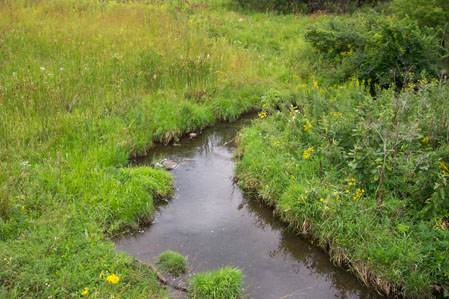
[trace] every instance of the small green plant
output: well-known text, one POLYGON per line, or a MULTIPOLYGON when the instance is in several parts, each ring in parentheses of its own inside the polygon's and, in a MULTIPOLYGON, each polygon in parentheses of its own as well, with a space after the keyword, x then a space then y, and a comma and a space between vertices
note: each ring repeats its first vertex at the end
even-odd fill
POLYGON ((242 290, 243 280, 243 274, 240 269, 231 267, 225 267, 215 271, 196 274, 191 282, 191 286, 189 292, 193 298, 200 299, 219 299, 226 298, 230 299, 235 298, 243 298, 242 290))
POLYGON ((187 265, 186 258, 180 254, 176 252, 170 250, 166 250, 157 257, 156 263, 160 269, 161 270, 170 274, 173 275, 177 276, 186 272, 187 268, 187 265))

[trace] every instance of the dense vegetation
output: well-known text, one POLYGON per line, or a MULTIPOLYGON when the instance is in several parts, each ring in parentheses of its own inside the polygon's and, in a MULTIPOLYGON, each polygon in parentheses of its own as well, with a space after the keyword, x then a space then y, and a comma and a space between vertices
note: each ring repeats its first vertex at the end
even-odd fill
POLYGON ((115 293, 127 298, 150 297, 160 293, 153 273, 128 257, 115 253, 110 237, 151 220, 153 212, 153 200, 172 194, 171 177, 167 172, 144 167, 127 168, 129 155, 141 155, 155 142, 167 142, 187 132, 213 124, 216 119, 234 120, 242 113, 255 108, 263 90, 253 62, 244 50, 233 47, 224 39, 212 39, 190 19, 182 4, 157 4, 79 1, 2 1, 0 5, 0 246, 0 297, 60 297, 80 296, 83 292, 103 298, 115 293), (119 283, 109 283, 101 273, 107 270, 119 278, 119 283))
MULTIPOLYGON (((434 3, 433 9, 439 12, 431 22, 424 15, 412 14, 412 6, 397 0, 392 6, 401 18, 371 12, 354 15, 335 17, 308 27, 305 36, 315 51, 315 76, 304 78, 294 75, 292 81, 297 85, 295 93, 273 89, 264 99, 263 110, 259 115, 261 120, 242 132, 240 138, 240 160, 238 170, 240 185, 274 207, 279 215, 295 229, 310 237, 312 241, 327 250, 335 263, 349 267, 362 281, 389 295, 396 294, 413 297, 448 296, 449 276, 449 165, 449 88, 445 79, 446 39, 446 23, 438 16, 446 14, 445 3, 434 3)), ((415 1, 414 6, 417 10, 429 8, 429 4, 415 1)))
MULTIPOLYGON (((172 195, 171 176, 164 171, 143 167, 127 167, 129 157, 144 154, 156 142, 166 143, 220 120, 235 120, 246 111, 261 110, 261 119, 241 134, 240 152, 243 156, 238 168, 240 183, 274 206, 284 220, 312 236, 313 240, 328 250, 335 263, 348 265, 361 279, 382 291, 415 296, 447 293, 449 271, 448 200, 448 88, 443 77, 447 51, 447 5, 445 1, 392 1, 391 16, 368 10, 361 14, 336 16, 326 15, 301 15, 251 12, 251 0, 244 10, 232 10, 236 1, 213 1, 209 5, 199 2, 169 1, 139 2, 48 0, 6 0, 0 3, 0 297, 39 297, 120 296, 128 298, 167 296, 158 286, 154 273, 128 256, 115 253, 110 237, 134 229, 153 218, 153 200, 172 195), (432 9, 433 15, 415 13, 432 9)), ((210 274, 193 282, 197 297, 219 274, 210 274)), ((223 269, 233 274, 231 292, 241 286, 241 272, 223 269)), ((316 11, 330 6, 312 7, 310 0, 304 11, 316 11)))

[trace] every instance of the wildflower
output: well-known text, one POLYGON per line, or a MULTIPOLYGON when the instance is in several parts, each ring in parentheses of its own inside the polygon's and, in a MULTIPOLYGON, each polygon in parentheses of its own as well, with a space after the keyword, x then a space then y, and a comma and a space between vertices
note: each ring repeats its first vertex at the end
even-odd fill
POLYGON ((307 119, 306 122, 303 126, 304 130, 304 131, 309 132, 311 130, 312 126, 312 125, 307 119))
POLYGON ((296 88, 298 90, 302 88, 306 88, 307 85, 305 84, 298 84, 296 88))
POLYGON ((258 115, 259 118, 263 118, 267 117, 267 113, 263 111, 264 112, 260 112, 258 115))
POLYGON ((344 190, 346 191, 344 192, 349 193, 349 190, 347 189, 344 190))
POLYGON ((87 296, 89 293, 89 288, 87 287, 85 287, 83 291, 81 293, 82 296, 87 296))
POLYGON ((108 283, 117 284, 119 281, 119 277, 117 275, 113 274, 110 275, 109 274, 106 278, 106 280, 108 283))
POLYGON ((441 169, 441 173, 444 174, 449 175, 449 170, 444 161, 440 161, 439 164, 439 168, 441 169))
POLYGON ((264 108, 268 106, 267 105, 265 102, 263 105, 264 108))
POLYGON ((309 156, 311 156, 309 152, 305 151, 304 151, 303 155, 303 159, 307 159, 311 157, 309 156))
POLYGON ((103 276, 104 272, 102 270, 99 275, 100 280, 103 276))
POLYGON ((314 152, 314 151, 313 147, 309 147, 308 149, 304 150, 303 155, 303 159, 307 159, 310 158, 311 154, 309 153, 313 152, 314 152))
POLYGON ((24 204, 21 208, 21 211, 25 211, 26 208, 24 204))
POLYGON ((421 142, 425 144, 429 143, 429 138, 430 137, 426 136, 422 138, 421 141, 421 142))
POLYGON ((313 82, 313 87, 316 89, 320 88, 319 87, 318 83, 315 79, 313 82))
POLYGON ((324 201, 323 198, 318 199, 321 201, 319 202, 323 202, 324 201))

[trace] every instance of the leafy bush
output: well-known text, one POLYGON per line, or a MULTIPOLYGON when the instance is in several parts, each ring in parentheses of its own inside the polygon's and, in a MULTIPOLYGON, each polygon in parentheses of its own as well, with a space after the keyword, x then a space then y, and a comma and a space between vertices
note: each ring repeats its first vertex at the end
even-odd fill
POLYGON ((420 26, 425 26, 437 29, 442 29, 446 31, 449 29, 449 1, 445 0, 428 0, 424 1, 420 0, 394 0, 391 5, 392 10, 401 18, 409 17, 412 19, 417 21, 420 26))
POLYGON ((434 35, 427 35, 421 31, 415 23, 377 16, 361 16, 357 19, 349 20, 337 19, 327 23, 313 26, 306 31, 306 38, 318 52, 338 65, 339 70, 346 78, 354 76, 369 83, 372 89, 376 86, 385 87, 395 84, 399 89, 411 82, 415 82, 427 76, 434 78, 438 77, 443 66, 443 51, 434 35))
POLYGON ((187 268, 187 263, 185 257, 178 253, 170 250, 166 250, 157 257, 156 263, 161 270, 170 274, 173 275, 177 276, 186 272, 187 268))
POLYGON ((227 298, 231 299, 238 298, 243 298, 242 289, 243 281, 242 283, 243 276, 242 272, 239 268, 225 267, 215 271, 196 274, 191 282, 191 286, 189 292, 194 299, 218 299, 227 298))

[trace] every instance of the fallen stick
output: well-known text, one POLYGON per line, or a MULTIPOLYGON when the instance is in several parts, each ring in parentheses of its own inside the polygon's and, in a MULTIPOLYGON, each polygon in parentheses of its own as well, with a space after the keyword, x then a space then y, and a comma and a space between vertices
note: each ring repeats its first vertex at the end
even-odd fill
POLYGON ((149 263, 145 263, 151 270, 155 272, 158 280, 162 283, 169 286, 181 291, 186 292, 188 292, 187 287, 180 286, 173 284, 166 279, 158 270, 153 264, 149 263))

